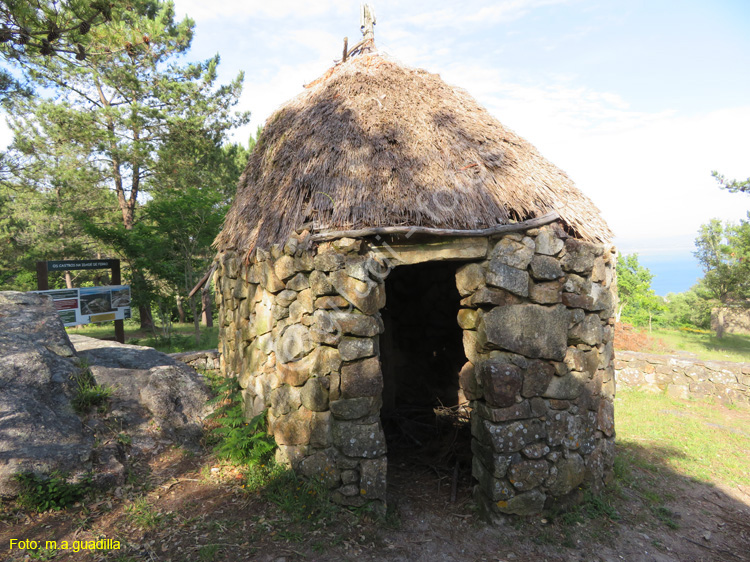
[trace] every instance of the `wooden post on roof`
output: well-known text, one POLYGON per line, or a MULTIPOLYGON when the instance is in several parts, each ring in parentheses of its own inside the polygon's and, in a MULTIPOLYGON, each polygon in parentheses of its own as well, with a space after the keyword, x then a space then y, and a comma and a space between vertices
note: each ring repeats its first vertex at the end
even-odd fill
POLYGON ((374 26, 376 23, 376 18, 374 10, 367 4, 361 4, 361 17, 360 19, 361 29, 363 36, 363 42, 369 40, 374 42, 374 26))

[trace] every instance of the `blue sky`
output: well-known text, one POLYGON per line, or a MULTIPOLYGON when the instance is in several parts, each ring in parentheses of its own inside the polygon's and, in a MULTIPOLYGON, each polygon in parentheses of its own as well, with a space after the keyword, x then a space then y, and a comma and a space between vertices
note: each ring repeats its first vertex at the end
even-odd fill
MULTIPOLYGON (((735 221, 745 217, 750 207, 750 196, 720 191, 709 173, 715 168, 732 177, 750 177, 750 3, 746 0, 506 0, 493 2, 430 0, 404 1, 374 0, 376 45, 398 61, 440 74, 446 82, 464 88, 504 124, 534 144, 544 156, 566 172, 600 209, 616 235, 615 243, 623 253, 638 252, 657 274, 657 294, 687 289, 701 273, 690 256, 698 226, 713 217, 735 221)), ((235 134, 242 141, 280 105, 300 92, 304 84, 318 78, 340 55, 344 35, 351 44, 359 39, 359 2, 344 0, 175 0, 178 16, 189 14, 197 24, 191 60, 221 54, 220 74, 225 82, 242 70, 246 79, 240 108, 252 111, 252 124, 235 134)))

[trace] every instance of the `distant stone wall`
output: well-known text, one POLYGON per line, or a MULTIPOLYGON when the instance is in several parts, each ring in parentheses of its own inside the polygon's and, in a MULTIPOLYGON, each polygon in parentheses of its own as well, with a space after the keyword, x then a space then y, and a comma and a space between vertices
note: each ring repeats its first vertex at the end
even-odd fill
POLYGON ((737 363, 722 361, 702 361, 666 355, 656 355, 618 350, 615 361, 617 388, 632 387, 656 391, 666 391, 668 395, 680 398, 702 398, 715 397, 724 403, 750 406, 750 363, 737 363))
POLYGON ((204 350, 202 351, 193 351, 170 354, 171 357, 194 368, 196 371, 210 371, 218 373, 220 370, 220 355, 218 350, 204 350))

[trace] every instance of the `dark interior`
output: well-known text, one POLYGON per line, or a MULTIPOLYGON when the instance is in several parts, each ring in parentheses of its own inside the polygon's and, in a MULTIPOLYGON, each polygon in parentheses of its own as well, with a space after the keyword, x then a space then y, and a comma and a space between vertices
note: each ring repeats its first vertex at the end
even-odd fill
POLYGON ((394 268, 386 280, 386 307, 380 311, 386 328, 380 338, 380 354, 384 383, 381 417, 387 440, 389 464, 389 482, 392 486, 400 471, 423 470, 447 484, 443 489, 455 497, 457 486, 464 482, 470 484, 471 456, 468 411, 459 401, 458 373, 466 361, 461 328, 457 324, 460 297, 455 284, 456 262, 435 262, 394 268))

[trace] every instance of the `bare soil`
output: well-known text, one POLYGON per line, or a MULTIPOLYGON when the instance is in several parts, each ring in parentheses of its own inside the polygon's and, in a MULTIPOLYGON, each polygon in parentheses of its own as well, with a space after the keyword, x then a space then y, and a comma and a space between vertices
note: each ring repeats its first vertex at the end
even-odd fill
MULTIPOLYGON (((322 520, 299 521, 261 492, 247 493, 242 476, 233 467, 217 464, 210 454, 195 455, 176 447, 133 463, 128 484, 65 511, 38 514, 22 510, 12 503, 0 504, 0 560, 111 561, 329 561, 527 561, 750 561, 750 488, 729 487, 716 483, 696 482, 668 469, 664 462, 674 451, 628 446, 619 450, 621 459, 646 459, 630 467, 627 481, 615 483, 604 499, 610 508, 598 511, 590 498, 581 510, 523 519, 515 518, 491 527, 480 518, 471 499, 471 477, 465 470, 459 473, 452 503, 453 472, 405 457, 392 460, 389 469, 389 514, 381 518, 365 510, 350 511, 338 508, 322 520), (120 540, 120 550, 36 552, 9 550, 9 539, 72 541, 96 540, 104 538, 120 540)), ((729 415, 748 416, 747 412, 727 410, 729 415)))

